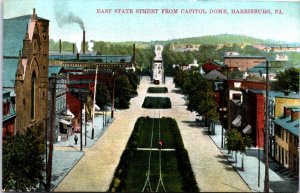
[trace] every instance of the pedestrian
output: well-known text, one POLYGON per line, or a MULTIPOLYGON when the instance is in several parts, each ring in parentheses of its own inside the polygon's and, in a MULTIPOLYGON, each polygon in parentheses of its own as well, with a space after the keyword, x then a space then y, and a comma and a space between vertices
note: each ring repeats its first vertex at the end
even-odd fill
POLYGON ((159 142, 159 149, 161 150, 162 149, 164 144, 163 140, 160 139, 159 142))
POLYGON ((76 134, 75 135, 74 137, 75 145, 77 145, 78 138, 76 134))

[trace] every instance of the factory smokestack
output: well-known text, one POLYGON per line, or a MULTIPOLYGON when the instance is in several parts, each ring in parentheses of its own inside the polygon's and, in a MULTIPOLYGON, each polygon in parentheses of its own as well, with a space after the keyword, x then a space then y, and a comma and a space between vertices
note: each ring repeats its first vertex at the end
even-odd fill
POLYGON ((75 54, 75 43, 73 43, 73 54, 75 54))
POLYGON ((85 54, 85 30, 83 30, 83 38, 82 49, 82 53, 85 54))
POLYGON ((62 51, 62 43, 60 38, 59 40, 59 51, 60 55, 62 51))

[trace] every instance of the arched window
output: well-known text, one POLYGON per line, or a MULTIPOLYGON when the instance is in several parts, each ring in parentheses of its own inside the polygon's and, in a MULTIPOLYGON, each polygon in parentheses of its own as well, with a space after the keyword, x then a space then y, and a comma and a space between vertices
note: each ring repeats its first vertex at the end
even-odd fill
POLYGON ((32 75, 31 82, 31 118, 34 119, 35 117, 35 107, 36 103, 35 105, 36 91, 36 75, 35 70, 32 75))

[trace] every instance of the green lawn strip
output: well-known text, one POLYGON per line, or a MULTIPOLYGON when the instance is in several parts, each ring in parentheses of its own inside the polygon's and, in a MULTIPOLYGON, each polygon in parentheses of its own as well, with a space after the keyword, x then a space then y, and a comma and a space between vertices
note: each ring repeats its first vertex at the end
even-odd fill
MULTIPOLYGON (((138 147, 150 147, 150 141, 153 119, 149 117, 140 117, 137 121, 127 145, 127 149, 123 153, 121 157, 120 162, 115 172, 109 191, 115 191, 120 192, 122 191, 137 192, 141 191, 145 183, 148 167, 149 151, 139 151, 135 149, 138 147)), ((162 117, 160 121, 161 131, 161 135, 165 143, 165 148, 173 148, 177 151, 162 151, 162 169, 163 181, 167 192, 168 191, 176 192, 185 191, 193 191, 191 192, 199 191, 192 171, 187 152, 184 148, 180 133, 176 122, 174 119, 162 117)), ((158 182, 159 174, 159 166, 158 151, 152 151, 151 156, 151 173, 150 180, 152 191, 155 191, 158 182)), ((154 124, 153 149, 158 147, 158 130, 159 119, 154 119, 154 124)), ((157 191, 163 191, 161 188, 157 191)))
POLYGON ((167 93, 168 91, 167 87, 149 87, 147 90, 148 93, 167 93))
POLYGON ((147 96, 144 101, 142 106, 143 108, 158 109, 162 109, 171 108, 171 102, 169 97, 151 97, 147 96))

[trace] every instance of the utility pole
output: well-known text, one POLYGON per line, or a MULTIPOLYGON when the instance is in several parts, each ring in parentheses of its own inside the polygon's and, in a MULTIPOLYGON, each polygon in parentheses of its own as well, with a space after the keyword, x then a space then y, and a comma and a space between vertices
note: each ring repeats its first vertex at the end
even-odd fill
POLYGON ((269 191, 269 162, 268 155, 269 151, 268 149, 269 131, 269 91, 268 93, 269 87, 269 63, 267 59, 266 61, 266 102, 265 106, 266 110, 266 116, 265 114, 266 119, 265 130, 265 150, 265 175, 264 188, 264 192, 268 193, 269 191))
POLYGON ((79 100, 81 101, 81 112, 80 110, 81 115, 81 119, 80 124, 81 124, 80 139, 80 151, 82 151, 83 142, 82 138, 83 140, 82 136, 83 130, 83 123, 82 125, 83 120, 82 111, 84 107, 84 101, 83 100, 79 100))
POLYGON ((52 168, 52 164, 53 146, 53 133, 55 125, 55 120, 56 102, 56 75, 52 75, 52 76, 50 79, 51 98, 51 109, 50 120, 51 118, 50 127, 50 138, 49 151, 49 155, 47 164, 47 176, 46 189, 45 187, 46 192, 50 192, 51 184, 52 168))
POLYGON ((115 73, 113 70, 112 75, 113 83, 112 98, 111 114, 111 118, 115 117, 114 116, 114 99, 115 85, 115 73))
POLYGON ((85 104, 85 148, 87 145, 87 104, 85 104))

